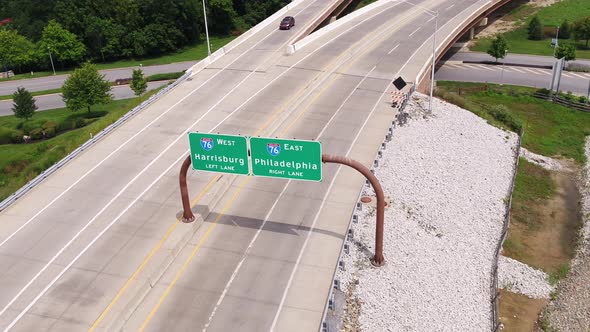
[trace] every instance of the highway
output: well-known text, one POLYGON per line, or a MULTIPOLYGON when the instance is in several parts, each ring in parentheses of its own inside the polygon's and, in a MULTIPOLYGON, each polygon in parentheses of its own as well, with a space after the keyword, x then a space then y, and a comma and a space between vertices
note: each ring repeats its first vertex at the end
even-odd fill
MULTIPOLYGON (((51 94, 49 95, 38 96, 34 97, 38 108, 37 111, 41 111, 65 107, 61 94, 51 94)), ((113 86, 111 94, 112 94, 114 100, 126 99, 135 97, 134 93, 128 85, 124 85, 122 86, 113 86)), ((10 115, 14 114, 12 110, 13 104, 13 100, 2 100, 0 103, 0 116, 10 115)), ((169 83, 169 81, 158 81, 156 82, 149 82, 148 85, 147 91, 150 91, 169 83)))
POLYGON ((370 166, 396 114, 388 102, 392 79, 401 74, 410 80, 418 75, 428 60, 434 20, 416 5, 439 11, 440 36, 451 34, 458 22, 488 1, 464 0, 391 2, 339 26, 288 57, 283 53, 291 38, 330 6, 331 1, 303 0, 285 14, 297 17, 297 26, 289 31, 278 31, 279 18, 185 81, 75 159, 0 214, 0 329, 18 331, 42 330, 61 331, 189 331, 318 331, 337 260, 364 178, 349 169, 326 164, 321 183, 189 172, 189 188, 194 210, 202 217, 191 225, 178 222, 181 209, 178 184, 179 163, 188 155, 187 131, 319 140, 325 154, 346 155, 370 166))

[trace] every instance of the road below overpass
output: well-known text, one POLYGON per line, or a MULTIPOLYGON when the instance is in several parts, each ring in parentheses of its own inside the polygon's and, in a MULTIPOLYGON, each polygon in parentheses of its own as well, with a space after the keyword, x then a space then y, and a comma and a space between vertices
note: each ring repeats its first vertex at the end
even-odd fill
POLYGON ((381 7, 338 26, 290 56, 284 56, 285 45, 330 5, 327 1, 304 0, 284 14, 297 17, 297 26, 291 31, 277 31, 280 17, 192 76, 55 173, 0 214, 0 330, 104 331, 121 330, 160 331, 206 330, 211 331, 318 331, 348 224, 364 179, 351 170, 326 164, 322 183, 315 183, 191 172, 188 179, 193 208, 202 218, 189 225, 178 222, 181 209, 178 185, 179 164, 188 154, 187 131, 319 140, 325 153, 348 156, 370 166, 397 112, 388 103, 392 79, 401 74, 410 79, 417 76, 427 61, 435 18, 416 5, 439 11, 440 35, 449 34, 458 22, 487 1, 387 1, 381 7))
MULTIPOLYGON (((548 89, 551 83, 552 75, 552 69, 531 67, 525 64, 550 65, 552 60, 542 57, 538 58, 531 56, 514 56, 506 60, 507 63, 516 64, 503 66, 501 64, 489 64, 466 62, 457 59, 476 58, 474 55, 470 57, 466 54, 459 53, 449 59, 436 69, 435 79, 440 80, 459 81, 489 83, 506 84, 548 89)), ((560 91, 565 92, 570 91, 575 94, 587 96, 590 86, 590 73, 579 72, 563 71, 560 86, 560 91)))
MULTIPOLYGON (((37 111, 41 111, 66 107, 61 94, 57 93, 55 94, 43 95, 34 97, 38 108, 37 111)), ((114 100, 126 99, 135 97, 133 90, 127 85, 120 86, 113 86, 111 93, 114 100)), ((12 110, 13 104, 13 100, 0 100, 0 116, 10 115, 14 114, 12 110)), ((154 82, 148 82, 147 92, 156 89, 169 83, 171 81, 156 81, 154 82)))
MULTIPOLYGON (((57 76, 52 76, 30 79, 11 80, 0 82, 0 96, 9 95, 13 94, 19 87, 23 87, 31 92, 49 90, 61 88, 68 75, 55 75, 57 76)), ((195 61, 188 61, 162 65, 147 66, 141 67, 141 68, 145 76, 161 73, 181 72, 189 68, 197 62, 195 61)), ((100 70, 100 73, 105 76, 106 80, 113 82, 118 79, 131 78, 133 69, 138 69, 140 64, 138 61, 138 66, 134 67, 113 69, 104 70, 100 70)))

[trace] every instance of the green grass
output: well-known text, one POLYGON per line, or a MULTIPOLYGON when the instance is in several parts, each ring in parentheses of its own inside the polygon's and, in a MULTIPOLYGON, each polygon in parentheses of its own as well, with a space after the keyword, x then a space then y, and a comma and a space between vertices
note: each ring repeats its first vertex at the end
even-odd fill
MULTIPOLYGON (((66 132, 53 138, 28 144, 8 144, 0 145, 0 200, 4 199, 49 167, 64 157, 90 138, 90 134, 96 134, 153 94, 158 90, 154 90, 139 98, 113 101, 106 105, 98 105, 92 108, 93 115, 103 115, 100 118, 84 127, 66 132)), ((66 119, 87 117, 87 112, 73 112, 63 108, 37 113, 30 122, 36 122, 41 123, 50 120, 56 122, 66 119)), ((0 128, 15 128, 21 121, 12 116, 0 117, 0 128)))
MULTIPOLYGON (((518 21, 519 27, 515 30, 504 34, 508 42, 508 48, 510 53, 528 54, 539 55, 553 56, 554 50, 550 45, 551 39, 549 38, 539 41, 528 40, 526 31, 528 22, 530 18, 536 12, 545 27, 554 26, 561 24, 565 18, 571 23, 577 19, 588 16, 590 16, 590 6, 587 0, 565 0, 550 6, 538 10, 530 5, 523 5, 515 9, 504 18, 507 20, 518 21)), ((590 59, 590 49, 585 47, 585 41, 576 42, 577 50, 577 58, 582 59, 590 59)), ((474 51, 486 52, 491 43, 491 38, 482 38, 470 49, 474 51)), ((569 42, 574 43, 573 39, 568 41, 560 39, 560 43, 569 42)))
MULTIPOLYGON (((99 70, 122 68, 129 67, 137 67, 140 63, 144 66, 158 65, 189 61, 195 61, 200 60, 206 57, 208 52, 206 42, 201 42, 200 44, 183 49, 171 54, 151 58, 129 59, 106 63, 97 63, 96 65, 99 70)), ((213 52, 235 39, 238 36, 228 36, 224 37, 210 36, 211 50, 213 52)), ((53 75, 53 71, 48 71, 44 72, 35 72, 32 77, 30 73, 18 74, 9 79, 0 79, 0 81, 17 80, 44 77, 53 75)), ((57 71, 58 75, 71 73, 74 70, 66 70, 64 71, 57 71)))
POLYGON ((538 211, 532 207, 536 204, 540 204, 554 195, 556 191, 556 186, 551 177, 551 172, 535 164, 529 162, 525 159, 521 157, 520 159, 514 186, 512 208, 512 220, 527 226, 530 230, 534 230, 538 226, 538 222, 541 217, 538 211))
MULTIPOLYGON (((56 89, 45 90, 32 92, 31 93, 32 96, 37 96, 50 94, 61 93, 62 91, 61 87, 56 89)), ((8 100, 12 99, 12 95, 3 95, 5 96, 0 96, 0 100, 8 100)))
POLYGON ((570 269, 570 265, 567 263, 560 265, 557 270, 549 274, 549 281, 551 285, 555 285, 561 280, 565 278, 566 278, 569 273, 570 269))
POLYGON ((481 83, 471 83, 439 81, 437 85, 437 94, 447 100, 471 111, 487 120, 492 124, 506 129, 510 129, 494 118, 479 105, 483 104, 489 107, 500 104, 506 106, 512 116, 524 125, 525 134, 523 138, 523 146, 536 153, 548 156, 561 156, 575 160, 578 164, 583 164, 586 160, 584 151, 585 137, 590 135, 590 113, 579 111, 532 97, 530 93, 535 92, 533 88, 488 84, 490 90, 482 92, 468 93, 461 95, 457 94, 459 88, 480 87, 486 85, 481 83))

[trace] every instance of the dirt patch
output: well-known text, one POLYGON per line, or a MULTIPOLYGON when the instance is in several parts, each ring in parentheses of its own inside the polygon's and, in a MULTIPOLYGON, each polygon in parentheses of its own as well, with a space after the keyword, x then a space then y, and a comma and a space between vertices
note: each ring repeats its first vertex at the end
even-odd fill
POLYGON ((575 253, 577 235, 581 222, 579 211, 579 203, 580 199, 575 180, 574 174, 568 173, 551 172, 551 177, 555 184, 556 193, 552 198, 526 206, 526 208, 535 211, 534 215, 538 218, 533 225, 521 222, 511 222, 507 246, 505 246, 505 254, 533 267, 541 269, 550 274, 557 273, 572 259, 575 253))
POLYGON ((500 315, 499 320, 504 326, 503 331, 515 331, 519 332, 532 331, 537 331, 539 327, 537 322, 540 313, 547 303, 547 300, 541 299, 531 299, 524 295, 517 294, 504 290, 500 290, 500 315))

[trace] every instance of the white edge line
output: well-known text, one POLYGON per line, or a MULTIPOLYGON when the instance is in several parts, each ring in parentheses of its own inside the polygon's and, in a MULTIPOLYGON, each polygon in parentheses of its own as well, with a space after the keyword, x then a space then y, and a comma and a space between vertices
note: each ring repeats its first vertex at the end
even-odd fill
POLYGON ((394 51, 401 45, 399 44, 398 44, 390 50, 387 54, 389 55, 394 51))
POLYGON ((423 27, 421 26, 416 29, 416 30, 409 34, 409 37, 411 37, 423 27))
MULTIPOLYGON (((48 267, 52 263, 56 260, 59 255, 99 216, 126 188, 149 168, 149 166, 159 159, 161 155, 167 151, 174 144, 181 138, 186 135, 183 133, 156 158, 140 173, 124 188, 86 225, 54 256, 50 262, 46 264, 44 268, 22 289, 18 293, 0 312, 0 316, 5 312, 48 267)), ((48 284, 39 294, 12 322, 4 331, 7 331, 15 325, 22 317, 47 291, 77 260, 83 254, 89 249, 91 245, 95 242, 117 221, 120 216, 113 220, 102 232, 97 235, 89 245, 85 247, 75 259, 70 262, 67 267, 63 269, 61 273, 48 284)), ((213 131, 243 106, 274 82, 280 78, 297 65, 320 50, 328 44, 324 44, 291 66, 285 71, 279 75, 256 93, 250 97, 215 126, 211 131, 213 131)), ((184 132, 188 131, 222 101, 225 97, 233 92, 243 82, 252 75, 256 73, 255 69, 239 83, 219 101, 213 106, 184 132)), ((152 182, 138 197, 138 198, 128 205, 121 215, 131 208, 136 201, 156 183, 152 182)), ((364 20, 346 30, 334 38, 335 39, 364 22, 364 20)), ((178 159, 184 157, 187 152, 185 152, 178 159)))
POLYGON ((1 242, 0 243, 0 247, 1 247, 14 237, 19 232, 33 221, 37 217, 69 191, 91 173, 103 164, 107 160, 124 147, 130 142, 150 127, 175 107, 191 96, 194 93, 219 75, 230 66, 276 31, 272 31, 259 41, 211 77, 190 92, 163 112, 131 137, 121 144, 104 158, 85 173, 73 183, 41 209, 1 242))
MULTIPOLYGON (((326 200, 331 191, 334 184, 341 170, 342 166, 339 166, 323 198, 321 205, 316 214, 300 251, 294 267, 289 278, 279 305, 271 326, 270 331, 274 331, 288 292, 293 281, 295 274, 300 263, 308 242, 326 202, 326 200)), ((352 150, 366 125, 381 101, 384 97, 388 89, 390 83, 388 82, 383 92, 376 102, 370 113, 356 135, 345 155, 348 156, 352 150)))
MULTIPOLYGON (((233 281, 239 272, 243 263, 248 256, 251 249, 273 212, 276 206, 283 196, 292 180, 289 180, 286 184, 269 211, 266 215, 263 222, 252 239, 243 255, 241 260, 232 274, 216 304, 203 330, 205 332, 209 326, 218 308, 222 302, 233 281)), ((319 140, 329 126, 340 112, 344 106, 358 88, 376 68, 375 65, 352 90, 326 124, 320 133, 317 135, 316 140, 319 140)))

